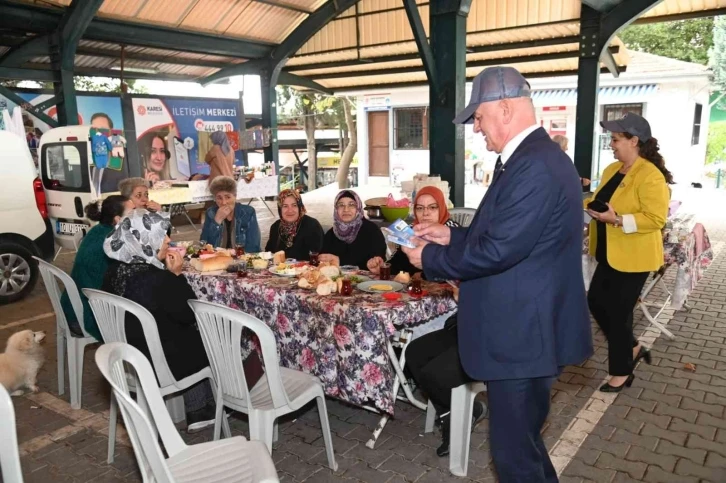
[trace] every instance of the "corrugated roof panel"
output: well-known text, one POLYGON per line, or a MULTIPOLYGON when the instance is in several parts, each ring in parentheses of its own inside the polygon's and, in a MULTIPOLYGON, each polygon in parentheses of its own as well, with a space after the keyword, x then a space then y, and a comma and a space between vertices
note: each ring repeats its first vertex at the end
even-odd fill
MULTIPOLYGON (((361 0, 358 7, 359 13, 365 13, 374 12, 382 10, 394 9, 399 8, 403 8, 402 1, 400 0, 361 0)), ((418 4, 424 3, 428 3, 429 0, 416 0, 418 4)))
POLYGON ((349 50, 338 51, 333 53, 317 54, 311 54, 298 57, 294 57, 288 60, 286 64, 287 66, 308 65, 313 65, 321 63, 357 59, 358 55, 357 50, 353 49, 347 49, 349 50))
MULTIPOLYGON (((637 85, 605 87, 599 89, 599 100, 600 104, 626 103, 638 100, 642 101, 651 96, 657 92, 657 85, 653 84, 637 85)), ((567 89, 533 90, 532 97, 533 102, 539 105, 575 105, 577 101, 577 88, 571 88, 567 89)))
POLYGON ((230 23, 251 3, 250 0, 199 0, 193 7, 188 14, 182 21, 180 25, 186 28, 194 30, 199 29, 203 30, 221 32, 228 28, 230 23))
POLYGON ((547 39, 578 35, 580 26, 576 23, 561 23, 563 24, 532 27, 528 27, 477 33, 471 33, 467 35, 467 46, 491 45, 503 43, 541 39, 547 39))
POLYGON ((467 20, 467 31, 472 32, 506 28, 575 19, 579 20, 580 10, 580 0, 474 0, 467 20))
POLYGON ((81 55, 75 55, 75 66, 83 68, 93 68, 104 69, 110 67, 108 66, 114 65, 116 61, 114 59, 110 59, 106 57, 97 57, 81 55))
POLYGON ((467 61, 475 61, 497 59, 503 59, 504 62, 508 57, 530 56, 566 52, 573 52, 576 57, 577 55, 579 44, 576 43, 572 44, 564 44, 551 46, 535 47, 519 49, 512 49, 500 51, 467 54, 467 61))
POLYGON ((323 51, 342 49, 356 46, 356 33, 355 18, 346 18, 332 22, 327 26, 318 32, 298 51, 298 55, 303 55, 323 51))
POLYGON ((241 36, 246 38, 255 39, 276 43, 281 43, 297 25, 306 18, 307 14, 296 12, 291 10, 256 2, 250 4, 244 11, 230 26, 224 33, 241 36))
POLYGON ((338 16, 337 18, 340 19, 347 17, 354 16, 356 13, 355 6, 348 9, 338 16))
POLYGON ((315 10, 324 4, 326 0, 277 0, 277 3, 293 6, 311 11, 315 10))
POLYGON ((420 72, 405 74, 393 74, 373 76, 363 76, 338 79, 321 79, 317 81, 324 86, 330 88, 336 88, 361 86, 370 85, 380 85, 383 87, 387 84, 417 82, 426 82, 426 74, 422 71, 420 72))
POLYGON ((349 72, 353 74, 357 72, 368 72, 383 69, 406 67, 411 67, 422 66, 422 61, 418 59, 404 61, 386 62, 371 64, 366 63, 341 67, 332 67, 320 69, 295 70, 294 73, 302 76, 331 73, 344 72, 349 72))
MULTIPOLYGON (((408 20, 407 16, 404 10, 398 10, 381 13, 368 15, 359 17, 359 21, 361 45, 369 45, 403 41, 413 39, 413 35, 408 20)), ((425 28, 428 29, 429 6, 419 6, 419 11, 425 28)))
POLYGON ((100 15, 119 17, 128 17, 131 19, 135 18, 140 11, 149 0, 105 0, 99 10, 100 15))
POLYGON ((199 0, 146 0, 145 4, 136 16, 138 19, 156 24, 162 24, 179 26, 188 13, 199 0))

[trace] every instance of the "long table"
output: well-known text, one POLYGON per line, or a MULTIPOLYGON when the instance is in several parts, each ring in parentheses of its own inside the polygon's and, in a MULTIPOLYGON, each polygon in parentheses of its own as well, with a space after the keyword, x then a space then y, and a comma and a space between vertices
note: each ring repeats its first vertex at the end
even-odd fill
MULTIPOLYGON (((390 338, 402 329, 410 328, 450 313, 457 308, 448 286, 425 281, 422 288, 429 293, 421 298, 413 298, 406 294, 398 301, 387 301, 379 294, 370 294, 355 290, 352 296, 331 295, 319 297, 313 290, 297 288, 297 280, 274 275, 267 271, 250 271, 247 278, 240 279, 226 273, 204 274, 186 268, 184 274, 199 299, 213 302, 244 311, 266 322, 276 336, 281 366, 308 372, 320 378, 327 395, 364 407, 371 407, 388 415, 393 415, 398 386, 396 379, 397 364, 391 359, 390 338)), ((247 351, 251 350, 251 337, 242 343, 247 351)))

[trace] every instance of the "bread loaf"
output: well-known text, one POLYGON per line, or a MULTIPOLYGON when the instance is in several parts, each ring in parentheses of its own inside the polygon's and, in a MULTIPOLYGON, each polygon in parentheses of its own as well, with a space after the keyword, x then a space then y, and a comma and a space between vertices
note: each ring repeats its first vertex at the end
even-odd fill
POLYGON ((331 279, 340 275, 340 271, 338 267, 334 266, 324 266, 319 269, 322 275, 323 275, 331 279))
POLYGON ((200 272, 207 272, 221 270, 225 270, 234 262, 233 258, 227 255, 220 255, 203 259, 199 258, 192 259, 190 263, 194 269, 200 272))
POLYGON ((279 264, 284 263, 286 259, 286 255, 284 251, 277 251, 273 256, 273 263, 275 264, 279 264))

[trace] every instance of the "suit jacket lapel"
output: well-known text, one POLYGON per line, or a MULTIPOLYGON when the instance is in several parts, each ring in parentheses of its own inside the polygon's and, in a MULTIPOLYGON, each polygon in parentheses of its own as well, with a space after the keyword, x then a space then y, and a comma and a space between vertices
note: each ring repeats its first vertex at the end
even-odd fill
POLYGON ((641 158, 638 158, 633 166, 625 175, 619 186, 617 187, 612 196, 610 202, 611 204, 623 194, 625 190, 629 185, 633 183, 634 178, 639 170, 641 169, 643 161, 641 158))

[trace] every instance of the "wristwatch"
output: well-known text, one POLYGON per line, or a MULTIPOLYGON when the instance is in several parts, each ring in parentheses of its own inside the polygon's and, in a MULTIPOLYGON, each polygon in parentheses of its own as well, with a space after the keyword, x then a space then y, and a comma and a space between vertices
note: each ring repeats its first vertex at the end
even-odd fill
POLYGON ((615 220, 615 221, 613 224, 613 226, 617 227, 621 227, 623 223, 623 219, 622 216, 621 216, 616 213, 615 220))

